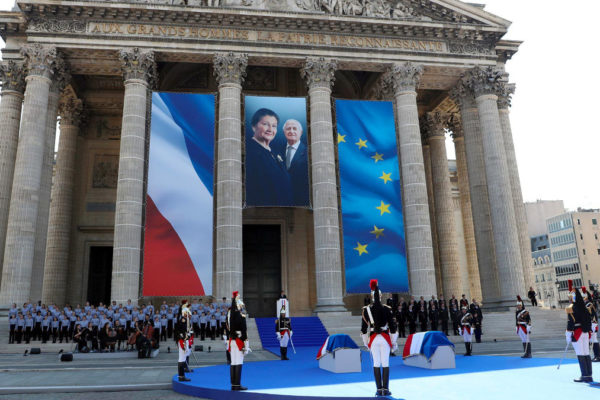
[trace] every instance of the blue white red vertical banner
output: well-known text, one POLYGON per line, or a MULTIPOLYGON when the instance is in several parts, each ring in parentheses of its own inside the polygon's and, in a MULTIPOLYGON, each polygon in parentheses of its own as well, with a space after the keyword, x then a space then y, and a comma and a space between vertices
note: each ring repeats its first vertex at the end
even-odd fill
POLYGON ((169 296, 210 295, 212 291, 213 239, 213 180, 215 113, 215 95, 153 92, 152 98, 151 134, 150 138, 144 252, 143 296, 169 296))
POLYGON ((403 214, 397 144, 393 106, 392 102, 374 101, 335 100, 335 105, 341 198, 346 287, 348 293, 369 293, 369 279, 379 279, 380 289, 385 292, 408 292, 408 277, 403 214))

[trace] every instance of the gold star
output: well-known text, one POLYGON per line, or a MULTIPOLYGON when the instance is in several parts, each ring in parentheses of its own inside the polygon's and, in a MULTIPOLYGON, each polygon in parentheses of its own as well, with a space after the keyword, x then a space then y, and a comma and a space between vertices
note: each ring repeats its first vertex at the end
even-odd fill
POLYGON ((342 135, 338 133, 338 144, 342 142, 346 142, 345 139, 346 135, 342 135))
POLYGON ((380 237, 380 236, 384 236, 383 231, 385 230, 382 228, 377 228, 374 224, 374 230, 369 232, 376 235, 376 239, 380 237))
POLYGON ((359 148, 360 149, 364 147, 367 147, 367 141, 362 139, 358 139, 360 140, 356 143, 355 143, 359 148))
POLYGON ((358 241, 357 243, 357 247, 354 248, 354 250, 357 250, 360 257, 363 253, 367 253, 368 254, 367 248, 368 244, 361 245, 358 241))
POLYGON ((380 215, 382 215, 387 212, 391 214, 391 212, 389 210, 389 208, 390 204, 386 204, 382 201, 381 200, 381 204, 378 208, 377 206, 376 209, 380 210, 380 215))
POLYGON ((373 158, 376 164, 379 161, 383 161, 383 159, 382 154, 380 154, 376 152, 374 156, 371 156, 372 160, 373 158))
POLYGON ((387 182, 392 180, 390 176, 391 176, 391 173, 386 173, 382 171, 382 176, 379 177, 380 180, 381 178, 384 182, 385 185, 387 182))

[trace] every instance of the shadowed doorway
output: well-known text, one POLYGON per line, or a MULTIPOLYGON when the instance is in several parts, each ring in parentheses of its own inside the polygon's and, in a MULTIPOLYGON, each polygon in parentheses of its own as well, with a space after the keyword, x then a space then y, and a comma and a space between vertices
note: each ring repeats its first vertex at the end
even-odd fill
POLYGON ((87 296, 87 301, 96 305, 100 302, 106 304, 110 304, 112 269, 113 246, 91 246, 89 260, 89 272, 87 296))
POLYGON ((250 317, 275 317, 276 302, 279 297, 281 289, 281 242, 279 225, 243 225, 243 299, 250 317))

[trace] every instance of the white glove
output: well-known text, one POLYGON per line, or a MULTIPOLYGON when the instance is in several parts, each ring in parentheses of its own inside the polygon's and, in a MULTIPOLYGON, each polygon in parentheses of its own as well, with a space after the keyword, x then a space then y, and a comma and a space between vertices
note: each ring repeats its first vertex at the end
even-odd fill
POLYGON ((361 332, 361 335, 360 335, 363 341, 365 347, 368 347, 368 335, 366 334, 362 334, 361 332))
POLYGON ((532 330, 532 326, 531 325, 527 325, 527 333, 530 334, 532 330))
POLYGON ((281 334, 278 332, 276 332, 276 336, 278 341, 281 341, 281 334))
POLYGON ((251 347, 250 349, 249 341, 247 340, 245 341, 244 350, 244 355, 246 355, 251 352, 252 352, 251 347))
POLYGON ((290 339, 292 337, 293 333, 294 332, 290 330, 289 333, 290 339))
POLYGON ((395 334, 391 334, 392 349, 393 350, 391 351, 395 353, 398 349, 398 343, 397 345, 398 335, 399 337, 398 333, 393 333, 395 334))
POLYGON ((567 345, 568 344, 572 342, 572 333, 571 331, 567 331, 565 333, 567 345))

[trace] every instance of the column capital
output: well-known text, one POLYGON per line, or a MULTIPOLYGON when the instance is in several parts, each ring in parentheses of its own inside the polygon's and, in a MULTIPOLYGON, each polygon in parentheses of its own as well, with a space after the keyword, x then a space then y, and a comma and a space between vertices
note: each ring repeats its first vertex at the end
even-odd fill
POLYGON ((24 63, 18 63, 12 60, 10 60, 5 64, 0 65, 0 82, 2 86, 2 91, 6 91, 10 90, 18 92, 23 94, 25 89, 25 68, 24 63))
POLYGON ((71 81, 72 77, 63 56, 60 54, 58 54, 53 68, 53 74, 52 83, 50 87, 50 90, 56 93, 61 93, 71 81))
POLYGON ((328 59, 321 57, 308 57, 300 70, 300 75, 305 81, 309 89, 317 87, 324 87, 330 90, 335 80, 334 74, 338 66, 336 60, 328 59))
POLYGON ((132 79, 141 80, 147 82, 149 87, 153 87, 157 80, 157 69, 153 51, 147 50, 142 50, 136 47, 137 48, 124 49, 119 51, 119 58, 121 62, 121 66, 125 82, 132 79))
POLYGON ((448 128, 451 132, 451 136, 454 141, 464 138, 464 134, 462 125, 462 121, 459 113, 452 113, 448 122, 448 128))
POLYGON ((504 71, 489 66, 484 68, 478 66, 472 69, 465 74, 464 77, 465 84, 475 97, 477 97, 488 94, 498 95, 503 90, 503 86, 505 86, 504 77, 504 71))
POLYGON ((42 45, 38 43, 26 44, 21 47, 21 53, 25 59, 28 71, 27 75, 35 75, 47 78, 51 78, 56 61, 57 55, 57 50, 55 46, 49 45, 42 45))
POLYGON ((72 96, 68 96, 62 98, 59 104, 59 108, 60 122, 61 127, 68 125, 79 126, 83 117, 83 102, 79 99, 72 96))
POLYGON ((462 77, 453 88, 449 91, 449 95, 452 100, 461 108, 475 107, 474 97, 472 92, 469 88, 465 77, 462 77))
POLYGON ((498 94, 498 109, 508 109, 511 105, 512 95, 514 94, 516 86, 514 83, 511 83, 503 85, 502 89, 498 94))
POLYGON ((217 82, 220 85, 228 83, 241 85, 245 79, 248 62, 248 56, 244 53, 238 53, 231 52, 227 53, 218 53, 213 56, 213 75, 216 76, 217 82))
POLYGON ((445 138, 445 129, 447 126, 450 115, 446 113, 436 112, 428 112, 425 116, 425 120, 427 127, 428 139, 438 137, 445 138))
POLYGON ((386 85, 390 87, 394 94, 404 91, 415 91, 423 72, 423 66, 419 64, 414 64, 410 62, 404 63, 394 63, 384 74, 383 80, 386 85))

